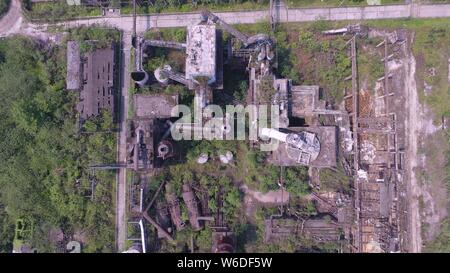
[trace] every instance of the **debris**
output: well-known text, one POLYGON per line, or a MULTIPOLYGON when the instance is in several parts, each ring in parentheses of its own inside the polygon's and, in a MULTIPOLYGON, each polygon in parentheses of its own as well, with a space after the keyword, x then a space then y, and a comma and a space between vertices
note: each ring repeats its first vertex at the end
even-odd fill
POLYGON ((207 154, 203 153, 198 157, 197 162, 199 164, 205 164, 208 160, 209 158, 207 154))

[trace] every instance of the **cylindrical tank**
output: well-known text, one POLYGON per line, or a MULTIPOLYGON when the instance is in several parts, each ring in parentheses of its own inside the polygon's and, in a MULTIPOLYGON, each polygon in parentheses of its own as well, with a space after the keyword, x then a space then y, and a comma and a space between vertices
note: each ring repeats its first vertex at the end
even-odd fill
POLYGON ((149 79, 149 76, 147 72, 143 71, 135 71, 131 73, 131 78, 141 87, 145 86, 147 83, 149 79))
POLYGON ((157 80, 161 83, 164 84, 168 84, 169 80, 169 79, 164 72, 165 71, 171 71, 171 66, 169 65, 164 65, 163 67, 159 67, 154 71, 154 75, 157 80))

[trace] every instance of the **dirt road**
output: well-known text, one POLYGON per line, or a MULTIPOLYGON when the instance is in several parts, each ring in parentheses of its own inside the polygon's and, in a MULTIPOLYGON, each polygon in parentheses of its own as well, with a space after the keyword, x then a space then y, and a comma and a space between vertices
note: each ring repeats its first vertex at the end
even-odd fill
MULTIPOLYGON (((409 252, 420 253, 422 248, 421 227, 420 210, 419 205, 420 187, 417 179, 415 170, 418 165, 418 137, 421 126, 421 121, 420 112, 421 114, 420 104, 418 99, 417 88, 415 77, 416 62, 411 50, 407 50, 408 54, 408 61, 405 66, 406 83, 408 92, 407 95, 407 101, 408 117, 406 120, 406 124, 408 140, 407 151, 407 162, 406 166, 408 177, 407 181, 408 181, 407 191, 409 203, 408 213, 409 217, 409 238, 410 248, 409 252)), ((412 37, 409 45, 412 44, 414 37, 412 37)))
POLYGON ((10 8, 6 14, 0 19, 0 37, 4 36, 8 36, 10 34, 19 32, 19 30, 22 24, 23 20, 22 14, 21 11, 21 4, 19 0, 12 0, 11 3, 10 8))

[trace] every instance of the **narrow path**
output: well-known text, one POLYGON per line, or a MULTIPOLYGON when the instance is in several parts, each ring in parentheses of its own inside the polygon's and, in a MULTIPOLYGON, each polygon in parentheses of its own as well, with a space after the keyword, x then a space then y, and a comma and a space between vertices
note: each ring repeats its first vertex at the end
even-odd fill
MULTIPOLYGON (((409 59, 406 66, 406 77, 407 99, 408 118, 406 122, 407 134, 408 135, 407 156, 408 160, 406 165, 407 169, 408 179, 407 191, 409 204, 408 211, 409 217, 409 239, 410 247, 409 252, 413 252, 417 253, 421 252, 422 246, 420 213, 419 200, 420 190, 416 175, 417 160, 418 138, 419 131, 421 127, 421 119, 420 115, 421 111, 418 99, 417 89, 415 77, 416 62, 411 50, 407 50, 409 59)), ((410 44, 412 44, 412 37, 410 44)))
POLYGON ((4 37, 14 33, 17 33, 22 25, 23 19, 21 11, 21 4, 19 0, 11 0, 11 3, 8 11, 0 20, 0 37, 4 37))
MULTIPOLYGON (((127 126, 126 122, 128 117, 128 89, 130 86, 130 77, 131 41, 131 33, 124 33, 122 39, 121 66, 121 89, 119 118, 120 130, 118 137, 118 163, 126 163, 126 135, 127 126)), ((127 217, 126 213, 127 209, 127 175, 126 169, 123 168, 118 170, 117 177, 117 182, 116 219, 116 238, 117 250, 120 252, 124 251, 126 246, 127 232, 127 217)))

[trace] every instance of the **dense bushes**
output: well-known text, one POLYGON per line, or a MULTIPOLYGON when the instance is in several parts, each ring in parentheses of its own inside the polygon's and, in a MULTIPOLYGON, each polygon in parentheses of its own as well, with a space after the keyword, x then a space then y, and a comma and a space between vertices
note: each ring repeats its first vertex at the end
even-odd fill
POLYGON ((308 183, 309 178, 308 175, 308 167, 291 167, 286 169, 285 178, 285 183, 284 185, 286 189, 292 197, 300 197, 305 195, 309 193, 310 189, 308 183))
POLYGON ((64 0, 49 2, 33 3, 29 0, 22 0, 22 5, 25 11, 25 15, 31 19, 35 20, 44 21, 49 21, 66 20, 73 19, 77 17, 90 16, 97 16, 101 15, 101 10, 97 7, 91 7, 70 5, 64 0))
MULTIPOLYGON (((111 208, 111 185, 115 174, 107 172, 89 175, 87 168, 89 164, 114 160, 115 142, 113 136, 105 134, 91 134, 78 137, 76 133, 76 123, 73 111, 75 93, 69 93, 64 89, 65 65, 59 57, 64 55, 59 53, 62 48, 55 47, 43 49, 26 38, 14 38, 0 41, 0 94, 3 98, 0 102, 0 160, 3 162, 0 167, 0 205, 5 207, 9 226, 18 218, 24 218, 34 222, 36 227, 34 237, 30 239, 32 245, 39 246, 43 236, 48 235, 46 226, 61 228, 69 237, 75 230, 82 230, 88 233, 86 244, 82 248, 87 251, 105 251, 112 250, 114 238, 113 219, 111 208), (82 189, 90 186, 89 179, 96 180, 96 188, 93 202, 86 198, 82 189)), ((51 243, 46 247, 38 251, 52 251, 51 243)), ((5 240, 11 240, 11 235, 1 238, 5 240)), ((99 120, 98 123, 109 122, 112 120, 99 120)), ((3 230, 12 231, 4 226, 3 230)), ((8 242, 1 242, 2 247, 8 242)), ((97 124, 103 127, 108 125, 97 124)))
POLYGON ((118 31, 114 29, 108 29, 97 27, 99 28, 91 27, 82 27, 69 30, 69 34, 66 39, 69 40, 77 40, 80 44, 80 52, 84 53, 92 51, 96 49, 105 48, 109 47, 114 41, 119 41, 120 35, 118 31))

